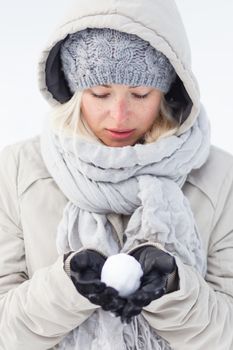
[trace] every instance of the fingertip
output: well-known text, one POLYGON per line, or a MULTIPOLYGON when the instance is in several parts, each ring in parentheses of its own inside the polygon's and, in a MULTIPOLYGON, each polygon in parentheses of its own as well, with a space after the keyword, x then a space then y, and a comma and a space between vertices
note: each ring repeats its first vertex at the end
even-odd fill
POLYGON ((128 317, 130 318, 126 318, 124 322, 124 325, 127 325, 131 323, 132 319, 132 317, 128 317))
POLYGON ((108 286, 107 287, 105 283, 104 283, 106 287, 106 294, 108 294, 112 296, 116 297, 120 294, 119 293, 115 288, 108 286))
POLYGON ((124 326, 128 325, 130 322, 130 320, 123 317, 121 317, 121 321, 124 326))
POLYGON ((166 292, 166 288, 162 287, 164 288, 158 289, 156 290, 154 294, 154 299, 158 299, 163 296, 166 292))

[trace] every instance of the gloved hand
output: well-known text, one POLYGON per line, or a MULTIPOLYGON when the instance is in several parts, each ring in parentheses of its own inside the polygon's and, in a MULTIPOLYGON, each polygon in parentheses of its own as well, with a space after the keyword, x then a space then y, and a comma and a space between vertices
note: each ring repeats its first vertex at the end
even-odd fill
POLYGON ((127 298, 127 302, 124 308, 115 313, 116 315, 121 317, 122 322, 130 323, 132 317, 137 315, 141 313, 142 308, 149 304, 150 302, 163 296, 166 292, 166 288, 168 276, 177 269, 174 257, 162 250, 154 246, 144 246, 137 249, 130 253, 141 265, 143 270, 144 274, 141 279, 141 284, 138 290, 127 298))
POLYGON ((111 287, 107 287, 105 283, 101 282, 101 271, 104 264, 107 258, 94 250, 87 249, 79 252, 74 255, 71 259, 70 263, 71 273, 71 277, 72 281, 76 288, 78 292, 88 299, 93 303, 101 306, 105 311, 109 311, 113 313, 121 313, 126 303, 126 300, 120 297, 118 291, 111 287))

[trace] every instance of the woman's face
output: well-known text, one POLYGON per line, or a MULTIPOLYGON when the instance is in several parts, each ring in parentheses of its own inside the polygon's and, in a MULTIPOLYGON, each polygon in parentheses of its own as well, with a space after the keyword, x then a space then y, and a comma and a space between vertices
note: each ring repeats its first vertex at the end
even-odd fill
POLYGON ((85 90, 83 94, 81 105, 82 116, 91 130, 105 145, 113 147, 120 147, 129 145, 133 145, 144 136, 146 132, 150 129, 159 113, 161 100, 162 96, 162 92, 154 88, 144 86, 132 87, 124 85, 112 84, 114 85, 103 85, 95 86, 85 90))

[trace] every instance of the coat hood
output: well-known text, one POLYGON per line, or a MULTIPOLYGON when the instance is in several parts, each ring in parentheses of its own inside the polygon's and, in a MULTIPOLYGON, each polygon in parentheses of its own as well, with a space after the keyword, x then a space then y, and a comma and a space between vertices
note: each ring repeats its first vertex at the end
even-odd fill
POLYGON ((167 99, 177 100, 182 104, 183 114, 182 124, 179 129, 178 134, 181 134, 192 126, 200 111, 200 96, 197 82, 191 70, 191 58, 190 49, 187 37, 178 9, 174 0, 135 0, 131 1, 125 0, 76 0, 75 3, 55 30, 42 53, 39 62, 39 87, 42 94, 51 105, 55 105, 67 102, 72 96, 64 77, 61 67, 60 54, 60 47, 63 40, 70 34, 88 28, 109 28, 125 32, 131 34, 135 34, 148 42, 167 57, 173 66, 177 74, 177 78, 166 96, 167 99))

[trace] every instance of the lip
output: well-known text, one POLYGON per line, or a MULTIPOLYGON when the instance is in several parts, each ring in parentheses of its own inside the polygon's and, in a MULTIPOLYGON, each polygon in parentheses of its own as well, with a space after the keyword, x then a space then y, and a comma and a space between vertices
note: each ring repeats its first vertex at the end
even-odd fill
POLYGON ((106 129, 106 130, 110 135, 112 138, 119 139, 125 139, 132 135, 135 130, 135 129, 106 129))

